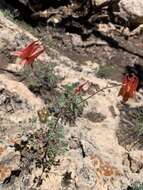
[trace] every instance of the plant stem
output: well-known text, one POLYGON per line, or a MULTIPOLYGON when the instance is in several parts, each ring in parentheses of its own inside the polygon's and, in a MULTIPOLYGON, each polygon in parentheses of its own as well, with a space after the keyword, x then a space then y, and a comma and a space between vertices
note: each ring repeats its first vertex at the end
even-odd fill
POLYGON ((61 117, 63 112, 61 111, 59 114, 55 123, 54 127, 55 129, 61 117))
POLYGON ((113 86, 108 86, 104 87, 101 89, 95 92, 91 95, 84 99, 80 102, 79 101, 78 105, 86 101, 100 92, 104 91, 104 90, 113 88, 121 85, 119 84, 117 84, 113 86))

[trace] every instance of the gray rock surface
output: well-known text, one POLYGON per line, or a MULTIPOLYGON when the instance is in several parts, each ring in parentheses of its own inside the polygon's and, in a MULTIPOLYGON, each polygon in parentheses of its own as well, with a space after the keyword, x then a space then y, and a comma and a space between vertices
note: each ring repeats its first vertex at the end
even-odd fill
POLYGON ((119 4, 120 8, 120 12, 122 16, 123 17, 128 20, 133 24, 139 25, 137 24, 143 24, 143 1, 141 0, 121 0, 119 4))
MULTIPOLYGON (((123 190, 133 183, 138 181, 143 182, 143 170, 141 166, 143 157, 143 151, 132 150, 128 150, 119 145, 116 135, 117 128, 119 127, 120 115, 118 108, 120 100, 117 96, 120 87, 115 87, 108 90, 102 91, 88 101, 88 104, 83 113, 83 117, 77 119, 76 125, 72 127, 67 125, 65 127, 65 132, 66 140, 69 141, 70 149, 63 155, 58 157, 60 164, 51 168, 47 178, 43 175, 44 178, 42 186, 39 187, 38 190, 115 190, 123 190), (64 176, 68 173, 70 176, 70 180, 66 184, 64 176), (111 106, 114 107, 114 116, 111 110, 111 106), (93 115, 92 119, 89 115, 93 115)), ((30 124, 26 124, 25 120, 32 116, 39 108, 43 106, 43 101, 30 92, 26 86, 21 82, 14 80, 5 74, 0 74, 0 93, 2 93, 6 90, 11 93, 17 94, 23 104, 22 109, 16 109, 14 113, 10 114, 5 111, 4 113, 0 114, 1 124, 0 126, 2 143, 0 147, 0 182, 3 182, 11 173, 11 171, 18 169, 19 157, 19 153, 15 152, 13 146, 15 142, 19 141, 19 133, 22 137, 23 132, 35 131, 36 127, 31 129, 30 124), (28 110, 26 105, 28 105, 28 110)), ((87 80, 100 88, 110 85, 111 82, 117 84, 115 81, 106 80, 97 78, 94 71, 97 68, 97 64, 91 61, 82 63, 81 66, 82 72, 72 69, 79 64, 64 56, 49 46, 48 51, 48 56, 46 53, 38 58, 41 60, 56 64, 56 72, 60 74, 64 79, 61 83, 61 86, 72 82, 78 82, 83 80, 87 80)), ((9 47, 12 47, 17 35, 20 36, 26 36, 27 39, 35 40, 32 34, 29 33, 4 17, 0 11, 0 24, 1 28, 0 33, 0 48, 4 47, 7 40, 9 47)), ((19 176, 8 186, 5 185, 3 189, 8 190, 14 189, 19 190, 28 190, 31 186, 37 190, 37 189, 33 184, 33 180, 36 175, 41 173, 41 169, 34 169, 30 175, 24 174, 19 176)), ((133 106, 143 105, 142 101, 130 100, 129 104, 133 106)), ((8 64, 8 69, 13 69, 12 65, 17 65, 13 62, 8 64)), ((0 98, 1 104, 3 103, 3 98, 0 98)), ((23 40, 19 46, 23 46, 23 40)), ((24 140, 28 141, 23 135, 24 140)))
POLYGON ((6 178, 10 177, 12 171, 20 169, 19 168, 20 158, 20 154, 19 152, 15 152, 15 151, 14 147, 11 147, 5 144, 5 142, 1 142, 0 145, 0 183, 2 183, 6 178))

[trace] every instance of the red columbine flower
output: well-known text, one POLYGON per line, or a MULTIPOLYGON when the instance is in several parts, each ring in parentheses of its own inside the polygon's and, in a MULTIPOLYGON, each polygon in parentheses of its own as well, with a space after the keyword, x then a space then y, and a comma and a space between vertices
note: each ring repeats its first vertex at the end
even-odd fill
POLYGON ((20 58, 21 58, 20 64, 25 64, 23 65, 27 64, 30 64, 32 67, 32 65, 34 61, 40 54, 44 52, 44 49, 42 45, 37 42, 39 41, 35 41, 31 43, 28 45, 28 46, 21 50, 16 52, 13 52, 12 54, 19 57, 20 58))
POLYGON ((82 91, 84 86, 89 82, 87 80, 85 83, 78 85, 75 89, 75 93, 78 94, 82 91))
POLYGON ((131 75, 133 76, 129 76, 127 73, 123 79, 122 86, 120 90, 118 95, 123 97, 123 101, 125 102, 128 101, 129 98, 133 98, 136 92, 139 82, 139 81, 138 77, 134 74, 131 75))

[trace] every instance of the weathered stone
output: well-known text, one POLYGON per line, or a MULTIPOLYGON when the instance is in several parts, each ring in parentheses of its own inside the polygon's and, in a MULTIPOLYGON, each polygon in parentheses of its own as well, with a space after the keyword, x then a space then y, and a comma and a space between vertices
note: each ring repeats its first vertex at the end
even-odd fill
POLYGON ((133 24, 137 25, 138 24, 143 24, 143 1, 141 0, 121 0, 119 4, 120 8, 120 12, 122 17, 127 20, 133 24))
POLYGON ((91 143, 86 141, 87 140, 81 140, 81 144, 83 148, 83 150, 85 154, 85 156, 91 156, 95 155, 96 150, 97 152, 96 146, 93 146, 95 145, 91 143))
POLYGON ((20 158, 20 154, 19 152, 15 152, 15 149, 1 143, 0 144, 0 183, 4 181, 6 178, 10 176, 11 172, 11 171, 19 169, 20 158))
POLYGON ((84 166, 79 170, 78 177, 78 179, 76 183, 78 184, 76 185, 80 188, 78 189, 86 190, 90 189, 94 187, 96 183, 96 179, 95 170, 94 172, 93 168, 88 167, 84 166))
POLYGON ((74 34, 72 36, 72 44, 75 46, 82 46, 83 44, 83 42, 80 35, 74 34))
POLYGON ((105 118, 106 120, 106 116, 103 115, 103 114, 95 112, 88 112, 88 113, 84 115, 84 116, 90 120, 90 121, 95 122, 102 122, 105 118))

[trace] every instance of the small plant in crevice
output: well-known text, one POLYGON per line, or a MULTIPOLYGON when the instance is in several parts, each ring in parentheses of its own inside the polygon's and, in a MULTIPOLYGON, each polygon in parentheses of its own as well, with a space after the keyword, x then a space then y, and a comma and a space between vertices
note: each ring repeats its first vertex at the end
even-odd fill
MULTIPOLYGON (((57 165, 58 163, 59 162, 55 161, 56 156, 57 156, 63 153, 67 150, 67 144, 65 141, 63 123, 64 122, 74 123, 77 116, 78 116, 82 113, 83 109, 83 105, 78 106, 83 100, 81 93, 82 93, 83 87, 87 82, 81 85, 73 84, 66 85, 64 93, 61 96, 58 102, 59 110, 60 111, 55 114, 55 112, 51 112, 45 107, 42 109, 38 111, 38 114, 41 125, 40 129, 28 137, 28 142, 23 147, 21 153, 23 161, 23 168, 28 168, 30 167, 30 163, 35 163, 36 168, 42 168, 42 172, 39 176, 35 176, 34 182, 36 186, 40 186, 42 182, 43 178, 43 174, 46 172, 48 173, 53 165, 57 165), (24 165, 27 164, 27 160, 29 160, 28 165, 24 165), (25 158, 26 152, 27 153, 26 160, 25 158), (31 157, 32 154, 32 159, 31 157)), ((84 101, 83 104, 85 103, 84 101)))
POLYGON ((30 90, 35 93, 39 95, 41 95, 47 91, 51 91, 56 88, 58 80, 60 79, 60 77, 56 75, 54 69, 55 65, 54 64, 46 63, 41 63, 41 62, 37 60, 34 65, 32 70, 28 67, 25 67, 24 70, 21 75, 21 79, 20 80, 24 81, 30 90))
POLYGON ((34 181, 34 185, 39 186, 41 185, 43 178, 43 174, 47 173, 48 174, 52 166, 55 165, 59 164, 59 160, 55 160, 56 156, 57 156, 64 153, 67 149, 67 144, 65 140, 64 134, 64 130, 62 124, 59 122, 57 122, 57 118, 53 117, 50 117, 52 118, 44 122, 40 123, 40 128, 36 131, 27 135, 27 140, 25 141, 21 141, 21 144, 19 145, 19 149, 21 153, 21 170, 28 170, 28 173, 31 174, 34 167, 35 168, 40 168, 41 174, 40 172, 39 176, 35 176, 34 181))
POLYGON ((3 14, 5 17, 6 18, 8 19, 19 26, 19 27, 24 29, 25 30, 29 32, 33 35, 35 35, 36 31, 36 29, 29 24, 24 21, 23 18, 18 9, 12 9, 9 7, 6 8, 8 9, 2 9, 0 10, 0 14, 3 14))
POLYGON ((21 153, 21 171, 26 169, 29 174, 32 174, 33 169, 38 168, 41 172, 34 179, 32 186, 40 186, 46 173, 49 173, 52 166, 55 166, 59 164, 60 160, 56 160, 57 156, 63 153, 67 150, 67 144, 65 140, 63 123, 67 122, 70 124, 75 124, 76 118, 80 116, 82 112, 87 100, 95 95, 100 92, 106 89, 112 88, 115 86, 107 86, 95 92, 91 95, 83 99, 84 92, 86 92, 85 85, 89 83, 87 82, 82 84, 72 83, 74 84, 69 84, 65 86, 65 90, 57 102, 56 106, 53 105, 53 111, 50 107, 45 107, 38 111, 39 121, 37 130, 28 134, 26 140, 21 141, 20 145, 16 146, 21 153))
POLYGON ((87 102, 83 100, 83 87, 87 82, 86 83, 79 85, 76 83, 69 84, 65 86, 65 90, 62 94, 57 103, 57 107, 60 111, 59 116, 60 114, 60 119, 65 123, 74 124, 77 117, 81 116, 83 111, 84 106, 88 103, 87 102), (80 104, 79 103, 83 101, 84 102, 80 104))
POLYGON ((1 14, 2 14, 7 18, 12 21, 14 21, 14 13, 13 15, 11 11, 7 9, 3 10, 1 8, 1 14))
POLYGON ((65 85, 65 89, 55 103, 48 108, 50 112, 61 120, 61 122, 65 124, 68 123, 71 125, 71 124, 75 124, 76 119, 82 115, 84 107, 86 106, 88 102, 87 101, 100 92, 101 92, 108 89, 114 88, 120 86, 117 84, 115 84, 111 86, 106 85, 106 86, 94 92, 90 95, 84 98, 85 93, 89 87, 90 85, 88 81, 87 81, 82 84, 77 83, 73 83, 65 85))
POLYGON ((98 68, 100 69, 96 72, 96 76, 100 78, 105 78, 105 79, 110 77, 112 74, 114 67, 110 65, 102 65, 98 68))

